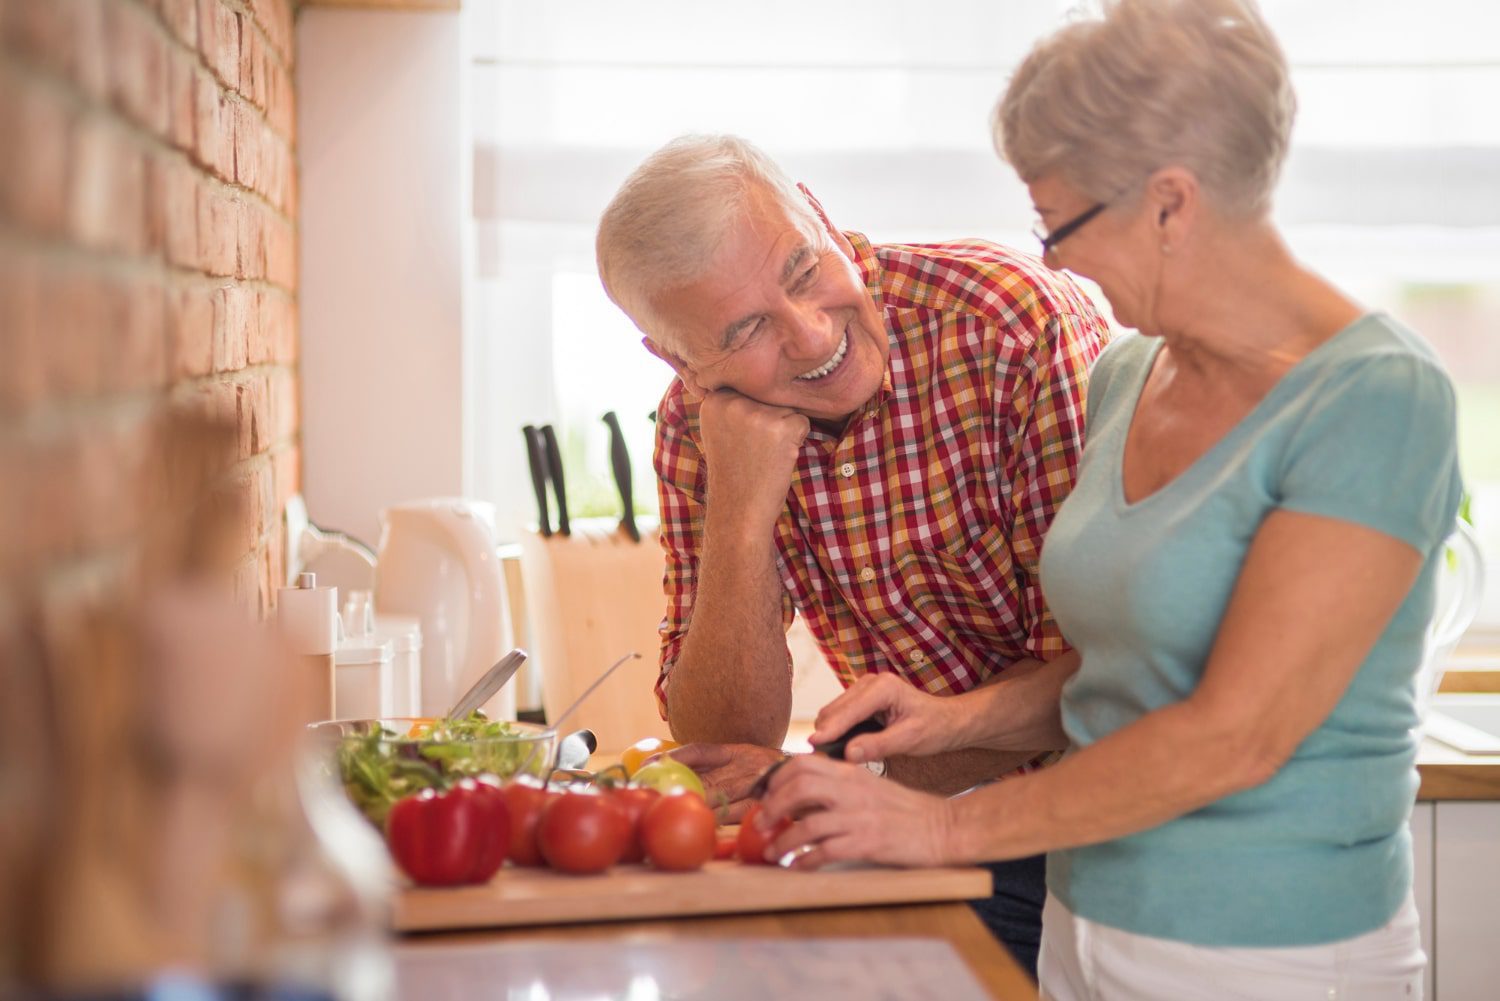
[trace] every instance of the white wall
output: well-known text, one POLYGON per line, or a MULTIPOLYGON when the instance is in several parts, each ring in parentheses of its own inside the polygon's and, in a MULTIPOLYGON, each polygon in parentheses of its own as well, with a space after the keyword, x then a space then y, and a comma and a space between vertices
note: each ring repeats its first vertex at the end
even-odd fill
POLYGON ((464 345, 461 226, 465 207, 460 13, 306 8, 297 17, 298 138, 301 218, 301 313, 304 491, 313 521, 352 533, 374 546, 378 539, 378 510, 403 499, 465 492, 464 345))

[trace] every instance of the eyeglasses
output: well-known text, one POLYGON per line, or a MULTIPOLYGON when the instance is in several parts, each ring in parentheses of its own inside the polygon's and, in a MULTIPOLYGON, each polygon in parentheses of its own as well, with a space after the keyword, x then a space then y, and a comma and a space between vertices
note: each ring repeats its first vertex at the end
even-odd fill
POLYGON ((1041 244, 1043 257, 1061 242, 1072 235, 1106 208, 1108 203, 1100 202, 1048 233, 1039 219, 1032 228, 1032 232, 1041 244))

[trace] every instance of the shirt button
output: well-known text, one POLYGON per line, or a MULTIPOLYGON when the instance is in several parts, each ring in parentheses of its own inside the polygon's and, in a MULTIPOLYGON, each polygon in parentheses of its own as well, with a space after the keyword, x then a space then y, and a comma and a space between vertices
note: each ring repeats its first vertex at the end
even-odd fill
POLYGON ((912 662, 916 665, 920 665, 925 664, 927 659, 924 653, 920 651, 916 651, 912 657, 912 662))
POLYGON ((873 567, 865 566, 859 571, 859 579, 865 583, 869 583, 874 580, 876 575, 873 567))
POLYGON ((841 465, 840 470, 841 475, 846 478, 850 478, 854 475, 856 470, 854 464, 849 462, 846 462, 841 465))

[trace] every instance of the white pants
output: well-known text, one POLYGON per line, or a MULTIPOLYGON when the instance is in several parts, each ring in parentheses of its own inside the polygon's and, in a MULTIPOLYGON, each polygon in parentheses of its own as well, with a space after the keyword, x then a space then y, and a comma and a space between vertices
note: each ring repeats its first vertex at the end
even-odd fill
POLYGON ((1050 893, 1044 905, 1039 964, 1040 991, 1044 1001, 1271 1001, 1421 1001, 1426 957, 1421 948, 1418 916, 1411 894, 1390 922, 1378 930, 1350 939, 1320 946, 1276 948, 1238 948, 1206 947, 1131 933, 1078 917, 1050 893))

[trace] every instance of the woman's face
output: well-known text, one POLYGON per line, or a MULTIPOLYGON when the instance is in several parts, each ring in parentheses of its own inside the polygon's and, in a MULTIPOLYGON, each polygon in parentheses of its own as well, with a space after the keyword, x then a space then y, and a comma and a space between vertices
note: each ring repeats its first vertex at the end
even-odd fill
MULTIPOLYGON (((1148 197, 1109 204, 1105 209, 1049 249, 1043 259, 1053 269, 1064 269, 1098 283, 1119 324, 1150 334, 1158 333, 1158 302, 1165 256, 1159 227, 1152 225, 1153 204, 1148 197)), ((1090 209, 1097 203, 1054 176, 1046 176, 1027 185, 1032 202, 1045 230, 1051 233, 1090 209)))

